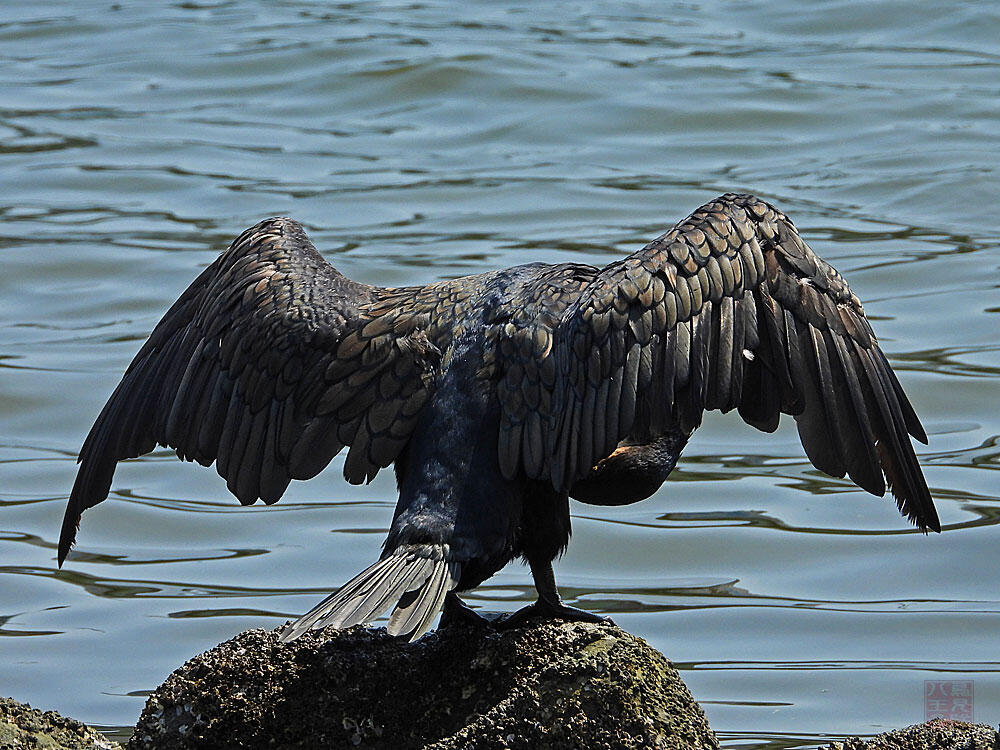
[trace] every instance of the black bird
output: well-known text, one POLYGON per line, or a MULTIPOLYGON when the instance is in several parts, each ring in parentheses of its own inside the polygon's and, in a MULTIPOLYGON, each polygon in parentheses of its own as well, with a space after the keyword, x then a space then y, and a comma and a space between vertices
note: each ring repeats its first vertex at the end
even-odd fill
POLYGON ((91 430, 80 452, 80 467, 66 510, 57 555, 61 566, 74 541, 82 512, 107 498, 117 461, 170 445, 181 458, 215 466, 241 504, 277 502, 292 479, 311 479, 347 445, 344 478, 357 485, 394 463, 400 496, 380 559, 282 632, 285 641, 321 626, 344 627, 371 620, 395 605, 388 632, 414 639, 425 632, 443 604, 448 615, 469 615, 456 593, 474 588, 518 556, 529 564, 539 599, 507 620, 511 627, 534 615, 592 620, 599 617, 561 604, 551 565, 571 536, 568 497, 596 505, 630 504, 650 496, 668 476, 705 410, 737 411, 746 422, 767 433, 776 430, 781 412, 794 416, 805 452, 815 467, 881 497, 889 487, 901 513, 925 531, 941 527, 909 437, 926 443, 927 437, 872 332, 860 303, 837 271, 814 254, 783 213, 754 196, 727 194, 704 206, 638 251, 601 269, 581 264, 529 264, 417 287, 379 288, 349 280, 326 262, 293 219, 271 218, 245 231, 174 303, 134 359, 91 430))

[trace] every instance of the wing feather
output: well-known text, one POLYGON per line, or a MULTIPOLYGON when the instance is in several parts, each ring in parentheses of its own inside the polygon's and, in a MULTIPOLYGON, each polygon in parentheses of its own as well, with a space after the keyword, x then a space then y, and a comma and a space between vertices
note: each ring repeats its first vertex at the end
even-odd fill
MULTIPOLYGON (((728 194, 714 200, 639 251, 596 272, 546 324, 552 347, 506 370, 511 379, 546 366, 555 371, 548 407, 539 415, 545 434, 545 461, 537 460, 537 436, 530 447, 516 430, 503 431, 500 448, 506 468, 521 463, 532 478, 548 478, 557 489, 566 490, 612 452, 619 442, 639 433, 647 440, 676 430, 688 434, 700 424, 704 409, 738 409, 744 420, 763 431, 775 430, 781 413, 794 415, 807 456, 817 468, 833 476, 849 475, 861 488, 880 496, 890 487, 902 513, 924 530, 941 528, 909 436, 926 442, 926 434, 872 332, 861 305, 838 272, 815 255, 783 213, 753 196, 728 194), (517 461, 530 453, 531 461, 517 461)), ((519 421, 512 404, 501 398, 505 420, 519 421)))
POLYGON ((352 446, 344 470, 351 482, 367 481, 398 456, 435 381, 440 351, 450 333, 446 308, 455 298, 447 283, 391 291, 356 283, 341 275, 320 256, 296 221, 280 218, 267 220, 246 231, 196 279, 167 312, 134 359, 94 425, 80 452, 80 469, 68 503, 59 546, 60 564, 73 544, 81 512, 106 499, 117 461, 147 453, 158 444, 174 447, 180 457, 215 466, 240 503, 276 502, 292 478, 307 478, 321 471, 346 444, 352 446))

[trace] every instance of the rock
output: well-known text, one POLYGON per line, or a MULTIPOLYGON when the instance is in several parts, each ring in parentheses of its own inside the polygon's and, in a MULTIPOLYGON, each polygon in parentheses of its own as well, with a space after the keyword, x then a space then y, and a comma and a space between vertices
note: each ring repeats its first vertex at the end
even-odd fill
POLYGON ((276 631, 250 630, 185 663, 149 698, 128 750, 260 747, 285 748, 341 748, 454 750, 460 748, 549 748, 719 748, 702 711, 668 661, 645 642, 610 624, 548 622, 505 632, 454 624, 409 645, 378 631, 359 628, 308 634, 290 644, 278 644, 276 631))
POLYGON ((120 746, 85 724, 52 711, 43 712, 9 698, 0 697, 0 750, 36 749, 44 750, 120 750, 120 746))
POLYGON ((935 719, 928 722, 889 732, 867 739, 855 737, 827 746, 826 750, 994 750, 1000 747, 1000 738, 997 731, 986 725, 978 725, 952 720, 935 719))

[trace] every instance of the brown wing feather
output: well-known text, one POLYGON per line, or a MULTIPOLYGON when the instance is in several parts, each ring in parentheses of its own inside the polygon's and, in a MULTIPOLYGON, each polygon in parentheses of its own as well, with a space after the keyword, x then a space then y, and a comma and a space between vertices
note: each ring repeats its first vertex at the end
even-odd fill
POLYGON ((909 438, 927 439, 874 336, 860 304, 838 272, 812 253, 785 215, 753 196, 727 194, 703 207, 639 251, 602 269, 552 329, 551 366, 556 372, 545 435, 545 461, 537 459, 538 448, 512 430, 507 439, 521 439, 520 448, 500 443, 507 470, 520 458, 529 476, 548 479, 563 491, 605 457, 639 424, 655 436, 679 425, 687 433, 699 426, 704 409, 737 410, 748 423, 767 431, 776 429, 780 413, 795 415, 805 452, 816 467, 833 476, 848 475, 865 490, 882 496, 888 483, 901 512, 923 529, 939 530, 939 521, 909 438))
POLYGON ((351 446, 345 466, 345 477, 356 484, 369 479, 398 456, 431 389, 440 351, 427 334, 428 310, 455 303, 447 284, 401 290, 384 290, 351 281, 332 268, 313 247, 299 224, 288 218, 268 219, 246 231, 191 284, 158 324, 129 367, 87 437, 80 454, 80 467, 66 511, 59 546, 60 564, 73 544, 81 513, 107 498, 117 461, 150 452, 157 443, 175 448, 179 456, 208 466, 213 462, 240 503, 277 502, 291 479, 306 479, 320 472, 344 446, 351 446))

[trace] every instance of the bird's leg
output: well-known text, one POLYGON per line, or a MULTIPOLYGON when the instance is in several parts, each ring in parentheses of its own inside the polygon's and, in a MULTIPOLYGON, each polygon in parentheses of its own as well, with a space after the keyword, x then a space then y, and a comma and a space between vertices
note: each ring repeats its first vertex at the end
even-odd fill
POLYGON ((505 630, 524 626, 529 620, 537 618, 552 619, 562 619, 571 621, 614 624, 611 618, 602 616, 563 604, 557 590, 551 561, 540 562, 528 560, 538 595, 538 601, 525 607, 496 623, 496 628, 505 630))

